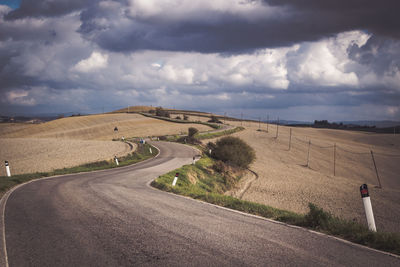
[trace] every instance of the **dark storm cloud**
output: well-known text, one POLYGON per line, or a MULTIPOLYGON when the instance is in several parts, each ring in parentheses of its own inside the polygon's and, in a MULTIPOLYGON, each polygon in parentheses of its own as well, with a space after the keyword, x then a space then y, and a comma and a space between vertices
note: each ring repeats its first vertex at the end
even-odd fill
POLYGON ((345 31, 354 30, 364 30, 378 35, 389 36, 396 38, 400 38, 400 21, 397 17, 397 11, 400 7, 400 2, 394 0, 382 1, 360 1, 356 0, 344 1, 316 1, 309 0, 297 1, 285 0, 281 1, 265 0, 263 4, 277 8, 276 14, 267 14, 254 18, 252 13, 242 16, 235 16, 228 12, 211 10, 207 12, 200 10, 195 14, 193 20, 189 16, 182 19, 169 19, 162 18, 164 13, 142 17, 130 15, 126 11, 124 23, 115 23, 105 26, 104 24, 98 25, 96 21, 110 18, 110 14, 95 8, 87 9, 82 14, 82 21, 81 32, 87 34, 89 39, 96 42, 103 48, 114 51, 132 51, 146 49, 175 51, 222 52, 249 51, 260 48, 269 47, 289 46, 302 41, 313 41, 345 31), (204 19, 199 20, 195 17, 202 15, 204 19))
POLYGON ((359 47, 355 45, 351 46, 348 50, 349 54, 349 58, 359 63, 372 69, 374 73, 382 75, 386 72, 392 72, 393 70, 400 69, 400 41, 396 39, 390 38, 384 38, 380 36, 372 36, 363 47, 359 47))
POLYGON ((321 32, 328 31, 338 32, 355 29, 366 30, 379 35, 383 35, 400 38, 400 21, 398 18, 398 11, 400 8, 400 2, 396 0, 370 1, 360 0, 348 0, 344 1, 330 0, 264 0, 265 3, 274 6, 285 6, 299 16, 298 26, 301 30, 305 26, 309 26, 311 31, 321 32))
POLYGON ((5 17, 5 19, 10 20, 25 18, 30 17, 53 17, 68 14, 74 11, 80 10, 89 6, 99 1, 94 0, 56 0, 58 1, 50 0, 22 0, 20 7, 8 13, 5 17))

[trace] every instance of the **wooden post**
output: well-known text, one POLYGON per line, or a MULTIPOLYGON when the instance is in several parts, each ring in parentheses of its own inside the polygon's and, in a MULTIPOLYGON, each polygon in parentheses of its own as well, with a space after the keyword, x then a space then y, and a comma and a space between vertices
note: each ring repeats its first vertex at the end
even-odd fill
POLYGON ((276 130, 276 137, 275 137, 277 140, 278 136, 279 122, 279 116, 278 119, 276 126, 277 127, 276 130))
POLYGON ((290 132, 289 141, 289 152, 291 148, 291 144, 292 132, 292 128, 290 128, 290 132))
POLYGON ((309 140, 308 150, 307 159, 307 165, 305 166, 309 167, 309 160, 310 152, 311 140, 309 140))
POLYGON ((379 184, 379 188, 382 188, 380 178, 378 174, 378 172, 374 157, 372 149, 371 152, 370 150, 371 154, 375 170, 377 178, 379 184))
POLYGON ((334 177, 336 173, 336 171, 335 173, 336 159, 336 143, 334 143, 334 158, 333 171, 334 177))

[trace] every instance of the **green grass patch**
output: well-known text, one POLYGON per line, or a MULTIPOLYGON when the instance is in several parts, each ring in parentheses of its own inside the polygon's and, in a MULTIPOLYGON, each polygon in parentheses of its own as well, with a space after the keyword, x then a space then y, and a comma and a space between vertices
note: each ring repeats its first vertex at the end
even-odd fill
POLYGON ((206 139, 210 139, 219 137, 232 134, 240 131, 244 130, 244 127, 236 127, 231 129, 218 132, 204 133, 199 133, 195 135, 195 138, 202 140, 206 139))
POLYGON ((243 200, 222 194, 230 188, 223 175, 211 170, 216 161, 206 156, 205 156, 193 165, 187 165, 159 177, 151 183, 152 186, 165 191, 171 192, 236 210, 252 214, 298 226, 304 227, 339 237, 353 242, 400 255, 400 236, 396 233, 374 232, 369 231, 367 227, 361 224, 336 217, 311 203, 309 205, 309 212, 306 214, 299 214, 292 212, 271 207, 266 205, 243 200), (175 187, 171 186, 176 172, 179 172, 179 178, 175 187))
POLYGON ((16 185, 32 180, 51 176, 68 174, 93 171, 113 168, 130 165, 153 157, 157 154, 157 149, 150 145, 146 143, 147 144, 138 144, 136 151, 127 155, 123 157, 118 158, 119 166, 112 160, 106 161, 106 160, 80 165, 75 167, 58 169, 50 172, 39 172, 35 173, 14 175, 10 177, 4 176, 0 176, 0 196, 4 194, 8 190, 16 185), (150 148, 152 148, 152 155, 150 152, 150 148))

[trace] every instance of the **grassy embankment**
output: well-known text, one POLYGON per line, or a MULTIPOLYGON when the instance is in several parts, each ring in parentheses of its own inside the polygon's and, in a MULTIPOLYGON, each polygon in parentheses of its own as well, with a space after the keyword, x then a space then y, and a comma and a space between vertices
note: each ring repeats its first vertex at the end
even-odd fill
POLYGON ((200 139, 198 140, 210 139, 219 137, 232 134, 240 131, 244 130, 244 127, 239 127, 241 126, 222 131, 207 133, 208 132, 203 133, 199 133, 195 135, 195 138, 200 139))
POLYGON ((394 233, 376 232, 370 232, 366 226, 350 221, 338 218, 324 211, 311 203, 309 205, 310 211, 306 214, 299 214, 292 212, 278 209, 265 205, 239 199, 222 194, 232 187, 236 180, 228 179, 225 174, 214 171, 212 167, 216 162, 203 154, 203 158, 196 162, 195 165, 187 165, 159 177, 151 183, 152 186, 162 190, 190 197, 221 206, 233 209, 298 226, 304 227, 342 238, 353 242, 400 255, 400 236, 394 233), (179 174, 179 178, 175 187, 172 187, 172 182, 177 171, 179 174))
POLYGON ((138 144, 136 151, 133 152, 123 157, 118 158, 119 166, 117 166, 114 160, 106 160, 80 165, 75 167, 59 169, 49 172, 41 172, 25 174, 13 175, 11 177, 3 176, 0 177, 0 197, 8 190, 16 185, 32 180, 47 177, 58 175, 70 174, 74 173, 87 172, 98 170, 108 169, 125 166, 140 162, 153 157, 157 154, 157 149, 152 146, 148 144, 138 144), (152 149, 152 153, 150 153, 150 146, 152 149))

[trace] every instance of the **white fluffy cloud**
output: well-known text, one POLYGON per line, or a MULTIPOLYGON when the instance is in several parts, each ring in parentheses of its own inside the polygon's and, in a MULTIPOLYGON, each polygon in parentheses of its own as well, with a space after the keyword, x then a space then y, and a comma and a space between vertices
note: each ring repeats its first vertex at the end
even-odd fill
POLYGON ((80 72, 85 72, 83 73, 91 72, 107 67, 108 61, 108 55, 106 54, 102 54, 99 52, 94 51, 89 58, 79 61, 73 68, 73 70, 80 72))
POLYGON ((290 75, 290 79, 294 82, 298 84, 318 86, 327 86, 331 87, 340 86, 346 86, 355 87, 359 85, 359 78, 354 70, 349 69, 353 62, 348 56, 348 48, 353 45, 362 46, 366 43, 370 35, 364 33, 359 31, 348 32, 317 42, 301 44, 295 53, 289 54, 290 75))
POLYGON ((207 13, 208 15, 209 22, 219 19, 217 14, 229 14, 242 17, 249 20, 253 20, 268 16, 273 16, 277 15, 278 8, 270 7, 258 0, 253 1, 233 0, 228 1, 224 0, 215 0, 211 1, 197 0, 168 0, 164 1, 150 0, 129 0, 129 4, 128 12, 130 16, 137 18, 154 18, 164 20, 171 20, 175 21, 182 20, 204 20, 204 14, 207 13), (214 13, 214 15, 209 15, 214 13))

